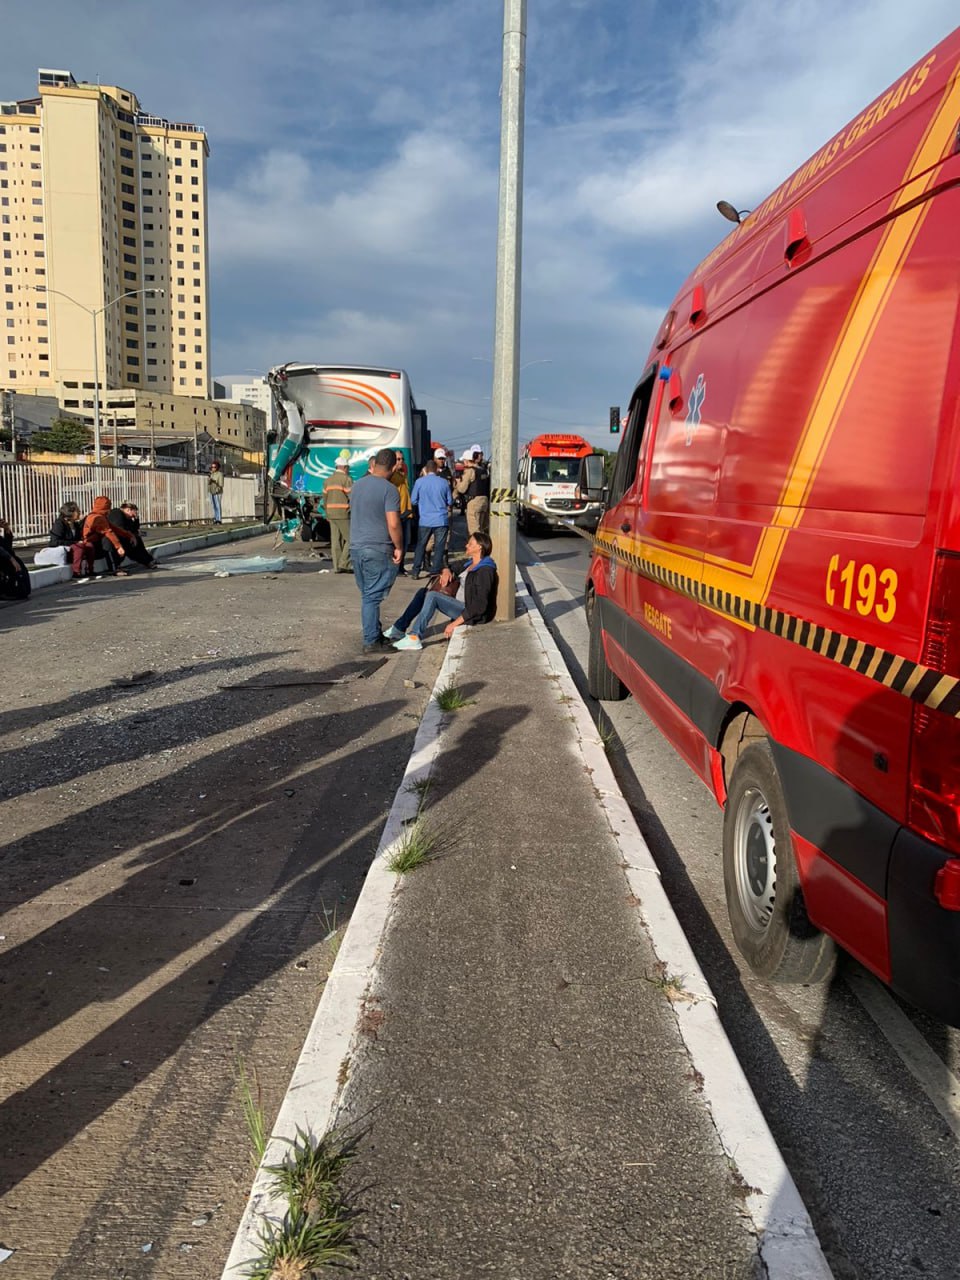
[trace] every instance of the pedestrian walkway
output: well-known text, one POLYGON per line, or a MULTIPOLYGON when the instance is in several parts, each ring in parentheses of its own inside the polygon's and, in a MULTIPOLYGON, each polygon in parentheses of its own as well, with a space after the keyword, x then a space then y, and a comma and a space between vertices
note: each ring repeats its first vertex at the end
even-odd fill
MULTIPOLYGON (((539 615, 455 634, 438 684, 455 683, 470 701, 441 719, 434 747, 426 724, 408 771, 408 784, 430 773, 420 821, 435 845, 431 860, 400 878, 389 873, 384 860, 409 824, 419 799, 402 788, 274 1133, 293 1138, 296 1124, 319 1135, 333 1122, 364 1131, 353 1173, 363 1213, 357 1273, 369 1280, 555 1279, 561 1277, 828 1277, 808 1218, 723 1035, 709 992, 663 895, 658 877, 612 778, 595 731, 539 615)), ((239 1235, 226 1272, 251 1253, 253 1215, 239 1235)), ((399 674, 411 679, 424 655, 391 658, 399 674)), ((261 1182, 253 1203, 260 1212, 272 1209, 261 1182)))

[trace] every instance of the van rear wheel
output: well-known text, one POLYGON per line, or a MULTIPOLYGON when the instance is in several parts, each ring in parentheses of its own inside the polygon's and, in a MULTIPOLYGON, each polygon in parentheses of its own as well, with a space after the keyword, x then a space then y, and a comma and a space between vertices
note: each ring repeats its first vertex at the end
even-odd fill
POLYGON ((764 739, 747 746, 736 762, 728 793, 723 826, 723 855, 724 883, 729 918, 737 946, 754 971, 768 980, 786 983, 810 984, 826 980, 835 968, 836 944, 809 921, 804 904, 785 799, 769 743, 764 739))
POLYGON ((598 604, 594 595, 589 606, 588 691, 590 696, 596 700, 619 701, 624 699, 628 692, 626 687, 608 666, 603 648, 598 604))

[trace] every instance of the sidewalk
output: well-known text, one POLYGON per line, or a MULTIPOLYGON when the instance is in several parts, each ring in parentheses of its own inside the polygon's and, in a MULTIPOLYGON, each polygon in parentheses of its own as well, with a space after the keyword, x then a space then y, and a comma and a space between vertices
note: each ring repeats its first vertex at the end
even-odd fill
MULTIPOLYGON (((226 543, 262 536, 266 529, 259 522, 238 520, 217 526, 210 522, 206 525, 153 527, 144 531, 144 542, 157 560, 164 560, 180 554, 226 543)), ((17 553, 27 566, 33 591, 73 581, 73 573, 69 564, 62 566, 35 566, 32 555, 44 544, 32 544, 28 547, 17 548, 17 553)), ((104 574, 107 568, 106 561, 101 558, 94 563, 97 574, 104 574)), ((143 567, 138 564, 133 566, 133 573, 143 573, 143 567)))
MULTIPOLYGON (((618 792, 589 718, 538 614, 454 636, 437 686, 455 681, 472 701, 459 712, 425 717, 406 781, 431 774, 422 819, 438 843, 436 858, 401 878, 386 870, 385 855, 408 824, 418 799, 402 786, 273 1134, 293 1137, 296 1125, 320 1135, 332 1122, 365 1130, 352 1175, 363 1213, 357 1272, 368 1280, 554 1279, 559 1278, 829 1277, 808 1218, 720 1028, 710 994, 662 893, 655 869, 618 792)), ((224 1274, 251 1255, 257 1217, 248 1213, 224 1274)), ((398 676, 412 678, 422 654, 392 657, 398 676)), ((257 1212, 277 1212, 259 1180, 252 1201, 257 1212)), ((272 1142, 266 1162, 283 1159, 283 1142, 272 1142)))

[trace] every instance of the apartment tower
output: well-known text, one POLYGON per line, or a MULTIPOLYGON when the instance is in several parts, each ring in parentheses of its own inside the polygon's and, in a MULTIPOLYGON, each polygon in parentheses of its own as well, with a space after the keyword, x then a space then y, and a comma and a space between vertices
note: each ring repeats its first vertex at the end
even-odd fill
POLYGON ((135 94, 118 86, 78 83, 69 71, 40 70, 38 98, 0 104, 0 262, 4 323, 0 340, 0 388, 55 394, 64 406, 88 419, 92 417, 95 358, 101 392, 118 387, 205 398, 209 387, 209 340, 206 167, 209 149, 203 128, 143 113, 135 94))

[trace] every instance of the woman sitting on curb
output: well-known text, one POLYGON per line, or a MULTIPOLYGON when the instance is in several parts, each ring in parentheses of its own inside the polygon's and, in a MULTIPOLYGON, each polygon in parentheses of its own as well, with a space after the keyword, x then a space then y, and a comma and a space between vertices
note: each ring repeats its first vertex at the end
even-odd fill
POLYGON ((94 498, 91 511, 84 520, 82 534, 84 541, 92 545, 94 557, 103 556, 107 561, 109 573, 114 576, 129 577, 129 571, 120 565, 127 553, 119 535, 107 518, 111 508, 110 498, 103 496, 94 498))
MULTIPOLYGON (((468 539, 466 546, 468 559, 462 567, 465 599, 463 603, 439 590, 419 589, 402 615, 384 633, 398 651, 422 650, 421 639, 437 609, 451 619, 443 633, 448 640, 460 625, 477 625, 491 621, 495 617, 498 583, 497 566, 491 557, 492 543, 488 534, 477 532, 468 539), (409 626, 410 630, 404 636, 404 630, 409 626)), ((446 567, 439 575, 440 585, 449 584, 455 575, 446 567)))

